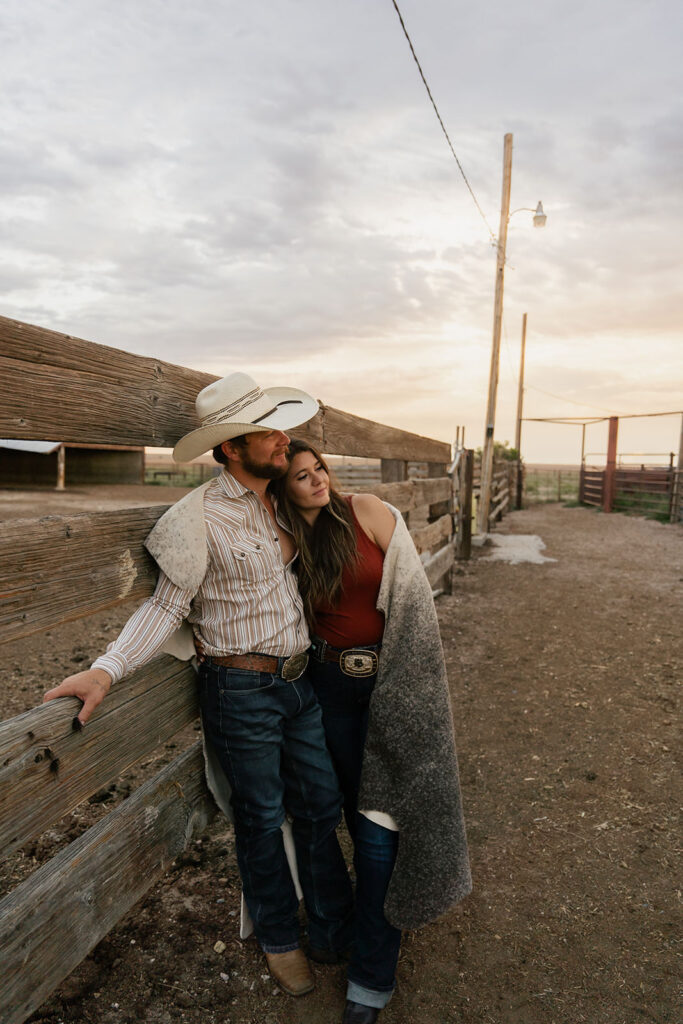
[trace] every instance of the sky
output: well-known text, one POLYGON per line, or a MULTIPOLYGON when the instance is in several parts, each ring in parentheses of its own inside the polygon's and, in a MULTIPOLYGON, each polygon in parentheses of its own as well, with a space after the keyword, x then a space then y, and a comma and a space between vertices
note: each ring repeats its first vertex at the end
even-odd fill
MULTIPOLYGON (((337 408, 450 442, 461 425, 468 447, 482 444, 491 356, 496 252, 490 235, 499 231, 504 134, 514 134, 511 205, 495 437, 514 443, 522 315, 528 313, 524 406, 525 417, 625 415, 683 410, 682 280, 683 8, 674 0, 492 0, 482 5, 450 0, 398 0, 403 18, 456 153, 486 220, 477 209, 437 120, 391 0, 192 0, 2 0, 0 21, 0 314, 134 352, 221 375, 246 370, 262 385, 297 385, 337 408), (544 229, 533 228, 531 211, 541 199, 548 219, 544 229)), ((521 448, 528 462, 578 462, 580 427, 524 423, 521 448)), ((621 421, 620 451, 653 455, 678 450, 681 416, 621 421)), ((598 463, 606 448, 606 427, 588 427, 586 448, 598 463)))

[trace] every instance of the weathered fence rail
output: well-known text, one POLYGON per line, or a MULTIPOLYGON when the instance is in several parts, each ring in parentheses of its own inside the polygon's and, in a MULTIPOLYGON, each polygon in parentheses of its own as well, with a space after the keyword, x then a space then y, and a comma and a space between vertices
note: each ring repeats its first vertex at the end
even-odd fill
MULTIPOLYGON (((205 786, 201 753, 192 747, 0 901, 0 1018, 4 1024, 21 1024, 145 892, 210 819, 216 810, 205 786)), ((170 446, 195 425, 194 397, 214 377, 0 317, 0 436, 37 440, 170 446)), ((162 656, 114 688, 83 732, 72 727, 80 702, 70 697, 34 709, 0 725, 0 849, 6 858, 197 717, 194 673, 187 665, 162 656)), ((0 525, 0 643, 29 636, 132 599, 145 599, 154 589, 156 572, 142 541, 167 505, 17 521, 0 525)), ((462 452, 455 475, 446 474, 452 453, 448 444, 393 428, 323 405, 313 421, 292 433, 308 439, 326 453, 380 459, 382 481, 371 489, 394 504, 405 517, 435 592, 447 590, 455 557, 468 557, 471 510, 471 452, 462 452), (408 461, 428 463, 427 478, 408 477, 408 461)))
MULTIPOLYGON (((502 519, 505 512, 510 510, 513 506, 516 489, 516 479, 517 467, 515 463, 504 460, 494 460, 492 476, 488 523, 488 532, 492 530, 496 523, 502 519)), ((475 462, 473 479, 474 497, 477 502, 479 501, 481 481, 481 462, 475 462)))

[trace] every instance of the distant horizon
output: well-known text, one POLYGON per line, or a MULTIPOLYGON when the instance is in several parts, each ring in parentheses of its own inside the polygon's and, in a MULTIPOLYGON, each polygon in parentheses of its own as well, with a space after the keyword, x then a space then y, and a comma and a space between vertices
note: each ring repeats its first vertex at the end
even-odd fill
MULTIPOLYGON (((197 458, 190 463, 175 463, 172 457, 172 448, 162 449, 147 447, 145 451, 145 460, 147 464, 157 458, 160 462, 176 465, 218 465, 213 459, 210 452, 197 458)), ((362 457, 333 455, 323 452, 322 453, 331 465, 379 465, 382 460, 362 457)), ((526 468, 551 470, 556 469, 580 469, 580 458, 573 462, 565 462, 558 460, 551 462, 529 462, 523 456, 522 460, 526 468)), ((638 465, 642 463, 647 466, 667 466, 669 461, 658 463, 641 459, 638 463, 628 463, 628 465, 638 465)), ((592 462, 588 464, 600 466, 601 462, 592 462)), ((676 453, 674 453, 674 466, 676 463, 676 453)), ((412 462, 418 462, 422 460, 406 460, 412 462)))

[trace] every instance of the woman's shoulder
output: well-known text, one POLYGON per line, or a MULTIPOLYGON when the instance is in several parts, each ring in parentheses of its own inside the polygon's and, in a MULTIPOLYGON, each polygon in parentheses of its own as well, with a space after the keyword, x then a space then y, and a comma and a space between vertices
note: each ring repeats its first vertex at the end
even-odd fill
POLYGON ((376 510, 380 508, 386 508, 383 502, 374 494, 366 492, 360 493, 352 493, 344 495, 345 499, 351 504, 354 510, 376 510))
POLYGON ((391 511, 384 502, 375 495, 370 493, 360 493, 349 496, 353 510, 361 526, 370 537, 385 553, 394 530, 395 520, 391 511))

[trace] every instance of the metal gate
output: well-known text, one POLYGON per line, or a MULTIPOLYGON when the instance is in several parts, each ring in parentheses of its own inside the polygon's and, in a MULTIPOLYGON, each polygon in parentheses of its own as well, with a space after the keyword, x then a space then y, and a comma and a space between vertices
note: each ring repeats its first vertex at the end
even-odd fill
POLYGON ((579 499, 580 503, 603 508, 604 486, 605 470, 594 467, 582 465, 580 470, 579 487, 579 499))

